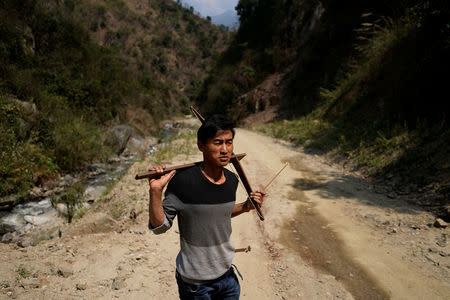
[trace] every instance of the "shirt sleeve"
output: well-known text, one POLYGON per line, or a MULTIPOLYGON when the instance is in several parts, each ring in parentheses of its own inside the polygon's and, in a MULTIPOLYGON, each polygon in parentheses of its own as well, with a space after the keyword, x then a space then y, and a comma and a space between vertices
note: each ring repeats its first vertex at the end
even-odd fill
POLYGON ((149 219, 148 226, 149 230, 150 230, 155 234, 160 234, 164 233, 172 227, 173 221, 179 209, 180 201, 177 196, 172 193, 166 193, 163 203, 163 208, 165 216, 164 221, 160 226, 156 227, 152 227, 150 220, 149 219))

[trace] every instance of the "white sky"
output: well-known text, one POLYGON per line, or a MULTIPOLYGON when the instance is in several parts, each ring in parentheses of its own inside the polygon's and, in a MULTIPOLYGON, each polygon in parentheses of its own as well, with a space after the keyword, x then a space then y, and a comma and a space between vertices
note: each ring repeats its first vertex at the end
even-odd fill
POLYGON ((182 4, 187 4, 194 7, 194 10, 199 12, 203 16, 213 16, 221 14, 228 10, 232 10, 233 12, 239 0, 182 0, 182 4))

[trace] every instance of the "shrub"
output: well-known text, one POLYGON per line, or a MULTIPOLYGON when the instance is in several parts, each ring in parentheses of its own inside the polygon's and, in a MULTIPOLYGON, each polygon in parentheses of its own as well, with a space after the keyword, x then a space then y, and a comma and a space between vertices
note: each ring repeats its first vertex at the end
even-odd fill
POLYGON ((71 223, 73 218, 77 212, 77 211, 81 206, 83 202, 83 194, 84 190, 83 185, 79 182, 78 182, 67 188, 63 194, 57 200, 54 196, 52 199, 52 203, 55 207, 57 203, 62 203, 66 205, 67 211, 62 213, 67 219, 68 223, 71 223))
POLYGON ((4 96, 0 96, 0 196, 4 196, 13 193, 19 193, 24 191, 35 183, 46 179, 55 175, 58 168, 49 152, 37 142, 39 133, 35 130, 31 130, 31 121, 18 103, 4 96))
POLYGON ((74 119, 69 119, 55 127, 53 135, 55 146, 54 152, 57 163, 62 168, 66 170, 74 170, 78 169, 82 166, 95 160, 104 158, 108 152, 103 143, 99 128, 94 125, 83 120, 83 118, 72 118, 74 119))

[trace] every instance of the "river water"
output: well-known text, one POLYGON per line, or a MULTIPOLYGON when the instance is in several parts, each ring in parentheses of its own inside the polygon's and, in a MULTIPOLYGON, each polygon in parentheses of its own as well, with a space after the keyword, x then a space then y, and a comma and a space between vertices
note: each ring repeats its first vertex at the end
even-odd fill
MULTIPOLYGON (((8 235, 1 236, 6 231, 15 231, 20 234, 25 232, 34 227, 44 225, 51 225, 57 223, 64 223, 63 219, 58 217, 59 213, 67 211, 65 205, 61 203, 54 208, 50 196, 39 201, 35 201, 19 204, 9 211, 0 211, 0 224, 1 228, 0 237, 0 241, 7 241, 8 235)), ((88 167, 89 171, 86 178, 82 180, 84 187, 84 206, 88 207, 102 196, 108 185, 117 180, 124 174, 137 158, 137 154, 129 152, 110 160, 108 164, 98 163, 93 164, 88 167)), ((152 156, 159 147, 163 146, 168 139, 177 132, 177 128, 171 123, 167 123, 161 130, 160 139, 158 145, 150 145, 146 152, 146 155, 152 156)), ((67 174, 61 181, 72 181, 73 177, 67 174)))

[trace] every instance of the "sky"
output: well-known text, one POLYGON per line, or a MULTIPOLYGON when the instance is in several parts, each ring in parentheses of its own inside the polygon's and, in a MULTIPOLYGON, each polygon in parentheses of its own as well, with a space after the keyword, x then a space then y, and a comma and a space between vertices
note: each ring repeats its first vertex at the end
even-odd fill
POLYGON ((205 17, 208 16, 215 16, 223 13, 228 10, 234 11, 234 7, 235 8, 239 0, 184 0, 180 1, 184 4, 187 4, 194 7, 194 10, 200 12, 201 15, 205 17))

